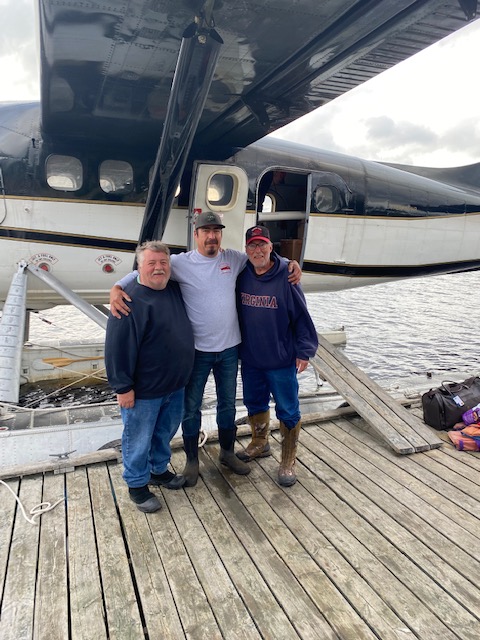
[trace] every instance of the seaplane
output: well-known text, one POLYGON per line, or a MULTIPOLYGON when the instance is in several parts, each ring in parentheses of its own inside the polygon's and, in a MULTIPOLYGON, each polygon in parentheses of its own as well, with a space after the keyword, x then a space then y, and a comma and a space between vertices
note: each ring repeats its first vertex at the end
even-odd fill
POLYGON ((315 0, 141 0, 80 3, 70 0, 38 0, 41 101, 0 104, 0 303, 3 307, 1 331, 0 402, 17 402, 22 350, 30 312, 64 303, 75 304, 103 327, 107 319, 103 310, 112 284, 132 269, 134 249, 139 242, 162 237, 174 253, 193 248, 192 219, 198 211, 209 210, 221 213, 225 225, 223 245, 243 251, 245 230, 258 222, 268 227, 277 252, 301 263, 304 291, 330 291, 406 278, 480 269, 480 164, 447 169, 405 166, 374 162, 283 141, 267 135, 332 100, 467 24, 477 16, 477 0, 360 0, 319 2, 315 0))

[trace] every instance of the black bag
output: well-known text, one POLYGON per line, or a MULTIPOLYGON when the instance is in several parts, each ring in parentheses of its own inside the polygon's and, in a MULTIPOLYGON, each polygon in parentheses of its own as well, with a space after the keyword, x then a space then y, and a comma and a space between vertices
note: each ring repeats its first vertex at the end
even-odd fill
POLYGON ((444 430, 453 427, 456 423, 461 422, 463 413, 480 403, 480 377, 471 377, 460 383, 448 381, 443 382, 439 388, 431 389, 422 395, 422 404, 423 408, 424 422, 430 426, 438 430, 444 430))

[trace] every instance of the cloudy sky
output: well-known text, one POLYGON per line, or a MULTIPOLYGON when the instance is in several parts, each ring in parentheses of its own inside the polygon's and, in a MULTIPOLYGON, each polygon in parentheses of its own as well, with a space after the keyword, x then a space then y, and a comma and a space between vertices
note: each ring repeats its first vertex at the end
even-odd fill
MULTIPOLYGON (((478 61, 480 57, 480 19, 457 33, 309 115, 281 130, 276 134, 287 139, 365 158, 427 166, 458 166, 480 161, 480 83, 478 79, 478 61)), ((0 0, 0 10, 2 17, 0 44, 0 67, 2 71, 2 82, 0 88, 0 101, 39 99, 37 44, 35 38, 34 0, 0 0)))
POLYGON ((480 161, 480 83, 478 79, 478 61, 480 57, 480 19, 454 34, 341 97, 284 128, 276 134, 287 139, 369 159, 427 166, 458 166, 480 161))

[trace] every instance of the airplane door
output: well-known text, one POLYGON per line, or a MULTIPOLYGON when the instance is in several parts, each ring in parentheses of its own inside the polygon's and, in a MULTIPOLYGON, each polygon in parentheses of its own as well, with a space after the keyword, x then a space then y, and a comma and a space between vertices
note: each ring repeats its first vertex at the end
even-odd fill
POLYGON ((195 163, 194 168, 194 182, 192 191, 193 195, 190 205, 189 212, 188 238, 187 243, 188 249, 195 248, 192 222, 194 213, 209 210, 219 214, 222 218, 224 225, 222 247, 244 251, 245 218, 248 190, 248 178, 246 172, 238 166, 195 163))
POLYGON ((258 187, 258 222, 268 228, 275 252, 284 257, 296 260, 302 265, 310 208, 311 177, 309 173, 279 167, 275 167, 263 175, 258 187))

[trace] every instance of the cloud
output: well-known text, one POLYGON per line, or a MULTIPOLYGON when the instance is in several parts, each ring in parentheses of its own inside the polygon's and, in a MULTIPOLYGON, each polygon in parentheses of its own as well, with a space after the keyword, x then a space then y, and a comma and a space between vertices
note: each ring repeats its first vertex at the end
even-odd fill
POLYGON ((442 137, 442 141, 446 148, 453 151, 461 149, 467 152, 471 152, 480 157, 480 121, 478 117, 472 117, 457 123, 448 130, 442 137))
POLYGON ((396 121, 388 116, 380 116, 371 118, 365 120, 365 125, 368 138, 374 143, 380 143, 384 145, 388 145, 392 143, 398 144, 399 139, 404 147, 412 144, 426 146, 431 146, 438 142, 438 136, 426 126, 408 121, 396 121))
POLYGON ((2 82, 0 86, 0 100, 26 100, 39 99, 39 71, 38 48, 35 33, 33 4, 32 0, 0 0, 0 10, 2 17, 2 37, 0 41, 0 53, 2 69, 2 82))
POLYGON ((335 139, 333 124, 336 118, 335 112, 323 111, 319 110, 303 117, 270 135, 277 137, 317 148, 328 149, 334 151, 342 152, 342 145, 335 139))
POLYGON ((32 10, 32 1, 23 0, 7 1, 3 0, 0 4, 0 9, 2 17, 2 37, 0 40, 0 56, 10 55, 20 49, 24 49, 28 50, 32 45, 35 50, 34 25, 34 18, 32 10))

